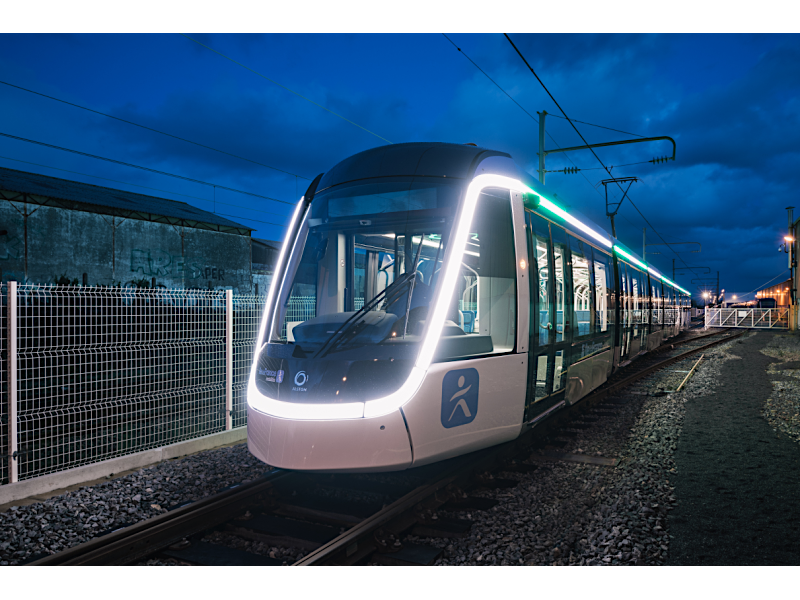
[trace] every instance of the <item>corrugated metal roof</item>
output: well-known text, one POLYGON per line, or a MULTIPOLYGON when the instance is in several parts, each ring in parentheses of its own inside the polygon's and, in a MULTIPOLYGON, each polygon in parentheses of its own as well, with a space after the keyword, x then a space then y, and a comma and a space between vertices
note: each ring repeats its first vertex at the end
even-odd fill
POLYGON ((186 203, 110 188, 0 167, 0 189, 20 193, 31 194, 124 211, 130 211, 160 216, 187 221, 251 231, 253 229, 215 214, 197 208, 186 203))

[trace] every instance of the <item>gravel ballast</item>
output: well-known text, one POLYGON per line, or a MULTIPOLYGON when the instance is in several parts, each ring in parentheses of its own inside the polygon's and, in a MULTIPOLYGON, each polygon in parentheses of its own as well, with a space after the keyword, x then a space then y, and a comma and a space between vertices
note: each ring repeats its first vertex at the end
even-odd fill
MULTIPOLYGON (((727 350, 737 345, 734 340, 711 349, 681 393, 664 393, 674 390, 699 357, 692 357, 648 377, 603 404, 600 412, 617 413, 604 416, 591 427, 579 431, 577 437, 568 438, 562 451, 622 459, 616 468, 555 461, 529 474, 505 474, 521 481, 513 490, 485 490, 477 494, 498 499, 501 504, 486 512, 441 514, 458 518, 471 518, 475 522, 467 538, 452 540, 407 536, 407 541, 435 545, 444 549, 444 556, 437 564, 611 565, 622 564, 660 565, 669 563, 676 533, 669 530, 669 515, 682 498, 674 487, 681 469, 676 457, 677 448, 695 445, 695 440, 684 440, 682 429, 686 409, 716 386, 722 369, 736 357, 727 350)), ((680 531, 687 541, 693 532, 680 531)))
POLYGON ((270 469, 251 455, 245 443, 203 452, 176 460, 169 461, 90 487, 86 487, 27 506, 13 506, 0 515, 0 565, 15 565, 34 556, 51 554, 79 544, 95 537, 100 533, 152 517, 167 511, 168 507, 209 496, 228 486, 249 481, 264 475, 270 469))
MULTIPOLYGON (((469 513, 439 511, 439 515, 473 520, 474 524, 464 539, 405 537, 403 541, 435 545, 445 550, 437 565, 623 565, 799 564, 800 554, 796 548, 800 524, 793 508, 800 491, 800 404, 800 336, 756 332, 710 349, 681 393, 672 393, 699 358, 699 354, 647 377, 604 402, 587 417, 550 441, 562 452, 620 459, 616 467, 548 460, 539 451, 530 460, 541 466, 534 472, 493 474, 520 481, 515 489, 479 490, 474 494, 498 499, 498 507, 469 513)), ((28 506, 13 507, 0 516, 0 564, 18 564, 35 555, 55 552, 81 543, 106 530, 161 514, 170 506, 206 497, 224 487, 261 477, 268 469, 241 444, 178 459, 28 506)), ((267 555, 291 565, 303 552, 235 538, 226 532, 206 534, 205 541, 267 555)), ((170 560, 150 560, 148 564, 179 564, 170 560)))
POLYGON ((679 469, 674 481, 679 504, 668 522, 674 538, 669 563, 676 565, 797 565, 800 561, 800 518, 795 507, 800 494, 800 448, 797 443, 797 423, 787 410, 773 411, 775 406, 786 407, 797 402, 795 378, 776 368, 783 361, 796 360, 800 351, 799 336, 760 331, 751 334, 729 350, 733 359, 721 365, 719 376, 687 405, 681 441, 675 459, 679 469))

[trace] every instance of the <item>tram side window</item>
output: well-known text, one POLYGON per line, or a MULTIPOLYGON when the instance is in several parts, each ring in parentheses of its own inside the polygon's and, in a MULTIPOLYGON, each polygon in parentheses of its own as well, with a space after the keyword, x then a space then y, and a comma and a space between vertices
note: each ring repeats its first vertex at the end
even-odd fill
POLYGON ((610 310, 610 293, 613 286, 611 285, 612 271, 610 264, 610 257, 596 248, 593 252, 593 259, 595 286, 595 332, 599 333, 607 331, 614 312, 610 310))
POLYGON ((647 307, 647 276, 643 273, 639 271, 635 271, 635 276, 638 282, 639 298, 638 310, 634 316, 635 322, 639 324, 645 324, 648 322, 647 307))
POLYGON ((575 337, 580 338, 592 334, 592 325, 591 321, 592 309, 590 270, 587 249, 581 241, 569 235, 572 260, 573 310, 575 326, 575 337))
POLYGON ((555 277, 556 317, 556 342, 562 342, 565 336, 570 336, 570 311, 566 310, 568 306, 569 291, 568 286, 570 282, 569 278, 565 277, 565 271, 567 267, 567 234, 564 229, 556 225, 551 225, 551 232, 553 244, 554 273, 555 277))
POLYGON ((618 264, 620 279, 620 283, 621 323, 622 327, 626 328, 630 325, 629 306, 629 281, 626 272, 626 264, 621 261, 618 264))
POLYGON ((662 304, 661 299, 661 287, 660 283, 652 283, 652 307, 653 315, 652 324, 661 324, 661 308, 662 304))
POLYGON ((472 230, 469 234, 452 304, 448 313, 450 331, 457 326, 456 335, 443 334, 438 354, 450 358, 509 352, 514 349, 516 337, 516 264, 513 227, 509 191, 488 191, 479 197, 472 223, 472 230))
POLYGON ((664 291, 665 299, 665 323, 670 324, 674 323, 673 312, 673 306, 674 302, 673 297, 673 290, 665 285, 664 291))
POLYGON ((532 214, 530 218, 535 239, 536 263, 538 287, 538 342, 540 346, 550 343, 550 333, 552 329, 551 319, 550 292, 550 281, 548 249, 550 236, 549 223, 538 215, 532 214))

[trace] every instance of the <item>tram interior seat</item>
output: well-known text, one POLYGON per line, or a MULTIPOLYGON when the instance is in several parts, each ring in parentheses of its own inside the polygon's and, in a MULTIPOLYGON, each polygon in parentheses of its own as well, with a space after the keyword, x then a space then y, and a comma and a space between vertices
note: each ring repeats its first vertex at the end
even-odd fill
POLYGON ((588 335, 590 332, 590 311, 586 310, 579 310, 575 311, 577 322, 577 335, 580 336, 588 335))
POLYGON ((460 326, 462 330, 466 333, 474 333, 475 319, 478 311, 470 310, 459 310, 460 322, 460 326))

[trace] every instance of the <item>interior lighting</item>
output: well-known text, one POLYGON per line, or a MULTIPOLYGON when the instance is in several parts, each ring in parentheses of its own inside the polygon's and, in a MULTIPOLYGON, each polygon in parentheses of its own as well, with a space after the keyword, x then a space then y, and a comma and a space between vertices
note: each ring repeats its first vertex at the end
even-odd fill
MULTIPOLYGON (((248 403, 258 410, 281 418, 317 420, 365 418, 376 417, 388 414, 400 408, 416 394, 431 363, 441 335, 450 300, 454 292, 464 254, 478 255, 465 250, 477 202, 482 191, 487 188, 500 188, 523 193, 535 193, 530 188, 517 179, 495 174, 482 174, 473 178, 467 189, 451 242, 446 250, 444 273, 439 291, 430 318, 428 328, 415 363, 405 382, 397 391, 382 398, 367 401, 338 404, 297 404, 270 399, 258 392, 255 386, 256 361, 251 369, 248 396, 248 403)), ((647 268, 644 264, 614 246, 609 239, 593 230, 546 198, 540 198, 540 205, 609 248, 615 247, 618 253, 647 268)), ((259 334, 260 351, 265 332, 270 331, 278 308, 275 296, 285 285, 286 271, 279 285, 271 285, 259 334)), ((303 203, 302 199, 296 209, 281 250, 275 272, 280 273, 284 266, 289 237, 294 231, 303 203)), ((295 254, 299 236, 296 236, 289 257, 295 254)), ((424 240, 423 245, 439 246, 439 242, 424 240)))
POLYGON ((525 260, 525 259, 521 259, 520 262, 520 268, 525 271, 527 264, 525 260))

